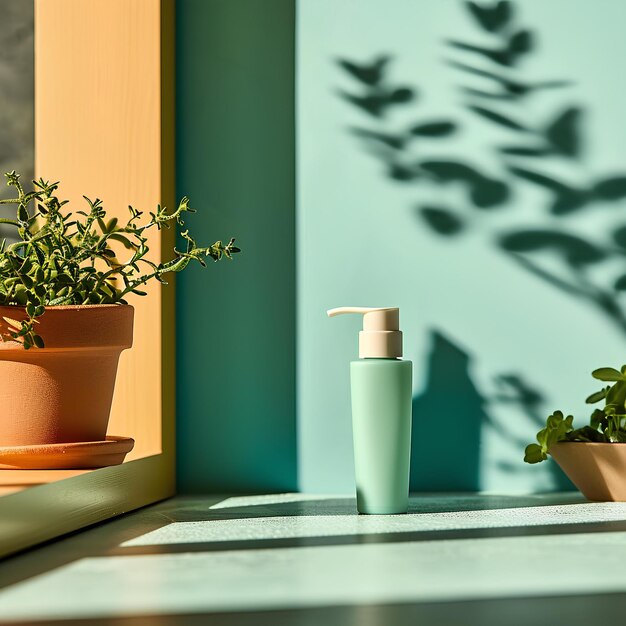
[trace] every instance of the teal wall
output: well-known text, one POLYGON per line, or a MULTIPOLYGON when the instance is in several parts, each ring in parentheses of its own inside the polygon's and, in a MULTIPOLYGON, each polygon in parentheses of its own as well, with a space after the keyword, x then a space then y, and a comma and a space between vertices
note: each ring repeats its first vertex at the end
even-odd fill
POLYGON ((492 14, 482 25, 459 0, 299 0, 297 25, 298 243, 298 404, 300 488, 310 492, 351 492, 354 488, 351 435, 348 362, 356 357, 359 318, 326 319, 325 309, 341 305, 400 306, 406 357, 415 362, 414 423, 411 484, 414 489, 527 491, 567 487, 555 465, 529 466, 522 462, 523 452, 549 411, 559 408, 573 413, 581 426, 590 413, 583 399, 598 387, 588 373, 597 367, 625 361, 626 300, 613 284, 625 271, 626 125, 623 118, 626 93, 618 78, 626 49, 623 33, 626 4, 612 1, 522 0, 513 3, 513 17, 494 32, 492 14))
POLYGON ((187 223, 202 243, 235 235, 244 252, 234 261, 205 269, 194 267, 177 278, 177 380, 178 473, 179 491, 275 491, 296 489, 295 356, 295 277, 294 222, 295 218, 294 87, 294 3, 290 0, 177 0, 177 195, 189 195, 198 211, 187 223))
POLYGON ((203 241, 235 234, 245 252, 233 263, 180 275, 178 285, 178 450, 180 491, 353 491, 348 362, 355 357, 359 319, 327 320, 325 309, 343 304, 400 306, 406 357, 415 362, 412 489, 439 490, 541 491, 569 486, 554 464, 530 467, 522 463, 523 452, 548 412, 558 408, 575 413, 579 425, 589 413, 583 398, 596 388, 588 373, 597 366, 622 364, 626 334, 626 300, 613 284, 624 273, 626 172, 625 158, 624 93, 616 79, 626 47, 621 31, 626 7, 613 1, 522 0, 512 3, 514 16, 499 30, 479 21, 460 0, 298 0, 297 25, 293 0, 177 0, 177 194, 188 194, 200 211, 189 223, 203 241))

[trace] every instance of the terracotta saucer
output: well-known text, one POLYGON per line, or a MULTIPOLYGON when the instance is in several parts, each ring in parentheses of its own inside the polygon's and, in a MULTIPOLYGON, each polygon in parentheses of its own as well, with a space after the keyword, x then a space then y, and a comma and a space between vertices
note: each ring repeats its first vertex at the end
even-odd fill
POLYGON ((133 449, 135 443, 134 439, 127 437, 107 436, 105 441, 84 442, 23 446, 0 446, 0 469, 89 469, 121 464, 127 453, 133 449))

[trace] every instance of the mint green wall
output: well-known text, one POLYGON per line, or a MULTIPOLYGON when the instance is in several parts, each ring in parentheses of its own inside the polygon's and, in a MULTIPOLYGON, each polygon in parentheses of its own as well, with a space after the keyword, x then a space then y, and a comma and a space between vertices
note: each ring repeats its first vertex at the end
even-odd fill
MULTIPOLYGON (((513 3, 515 16, 501 35, 487 32, 458 0, 299 0, 297 29, 298 241, 298 391, 300 487, 311 492, 353 491, 348 362, 357 355, 358 318, 326 319, 325 310, 339 305, 400 306, 406 358, 415 361, 414 440, 411 484, 414 489, 523 491, 561 488, 566 484, 553 465, 529 466, 522 462, 523 450, 549 411, 560 408, 574 413, 580 425, 590 413, 583 398, 598 387, 588 374, 594 367, 625 362, 626 300, 612 285, 626 269, 623 257, 626 185, 626 93, 619 79, 626 46, 623 34, 626 4, 612 1, 522 0, 513 3), (515 32, 531 30, 530 49, 509 66, 493 55, 515 32), (338 58, 371 65, 380 54, 392 56, 376 89, 376 73, 339 67, 338 58), (446 126, 431 130, 431 136, 406 134, 410 127, 438 120, 453 121, 457 132, 444 137, 446 126), (531 156, 506 155, 500 148, 539 148, 531 156), (376 115, 386 97, 397 102, 376 115), (534 87, 545 80, 560 82, 542 90, 534 87), (616 176, 611 193, 600 182, 616 176), (409 86, 415 97, 408 103, 406 91, 393 91, 409 86), (473 109, 469 105, 499 112, 499 117, 473 109), (510 92, 499 77, 515 81, 510 92)), ((529 47, 524 34, 513 42, 517 49, 529 47)))
POLYGON ((244 251, 235 261, 202 270, 196 266, 177 278, 177 401, 179 490, 184 491, 264 491, 287 490, 296 488, 295 381, 294 112, 294 3, 290 0, 177 0, 177 194, 189 195, 199 212, 187 221, 200 241, 208 242, 235 235, 244 251))
POLYGON ((521 463, 522 452, 548 411, 558 408, 574 412, 580 423, 589 412, 582 399, 595 388, 588 373, 594 367, 623 362, 626 302, 612 284, 626 269, 614 240, 623 226, 626 127, 621 120, 625 97, 616 78, 626 47, 620 31, 626 8, 613 1, 518 0, 512 25, 500 36, 482 29, 460 1, 370 0, 299 0, 296 29, 293 0, 177 0, 177 193, 190 195, 201 211, 189 223, 206 240, 235 234, 246 252, 232 264, 188 271, 178 282, 178 449, 180 490, 289 490, 348 492, 353 489, 348 363, 356 354, 358 319, 327 320, 324 310, 340 304, 400 305, 406 356, 415 362, 413 489, 528 491, 567 487, 554 465, 531 467, 521 463), (396 104, 373 116, 380 99, 367 74, 359 79, 337 64, 339 58, 365 64, 383 53, 393 57, 385 68, 383 89, 413 88, 414 99, 396 91, 396 104), (532 31, 531 48, 509 67, 487 55, 520 28, 532 31), (453 121, 457 131, 447 137, 406 139, 406 128, 437 120, 453 121), (506 93, 499 76, 530 87, 528 94, 506 93), (503 156, 502 148, 539 148, 532 156, 503 156), (527 130, 476 108, 495 110, 527 130), (601 183, 614 176, 618 181, 609 194, 601 183), (538 83, 555 79, 560 85, 534 90, 538 83), (415 163, 432 163, 415 176, 415 163), (294 240, 297 165, 297 236, 294 240), (298 390, 298 431, 296 443, 296 382, 298 390))

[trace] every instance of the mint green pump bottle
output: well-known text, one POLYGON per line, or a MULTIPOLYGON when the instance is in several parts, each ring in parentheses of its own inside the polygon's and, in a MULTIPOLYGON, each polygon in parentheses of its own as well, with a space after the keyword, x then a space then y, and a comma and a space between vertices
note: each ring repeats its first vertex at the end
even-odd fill
POLYGON ((359 360, 351 362, 351 388, 357 507, 360 514, 393 514, 406 513, 408 506, 412 409, 412 362, 399 359, 402 355, 402 333, 399 329, 399 308, 342 307, 328 311, 329 317, 349 313, 363 314, 363 329, 359 334, 359 360))

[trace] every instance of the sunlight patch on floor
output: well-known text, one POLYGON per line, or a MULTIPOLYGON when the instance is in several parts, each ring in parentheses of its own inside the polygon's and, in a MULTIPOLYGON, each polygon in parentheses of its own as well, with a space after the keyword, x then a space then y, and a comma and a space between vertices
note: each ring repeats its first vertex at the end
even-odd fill
MULTIPOLYGON (((272 509, 265 509, 265 516, 247 518, 234 515, 232 519, 213 519, 202 521, 175 522, 123 543, 121 547, 194 543, 318 537, 479 529, 560 525, 626 521, 626 503, 586 503, 565 505, 413 514, 374 516, 314 514, 314 507, 308 515, 271 515, 272 509)), ((327 500, 319 499, 320 508, 324 507, 327 500)))
POLYGON ((626 532, 604 532, 595 534, 580 534, 337 546, 86 558, 0 592, 0 615, 5 619, 112 617, 116 615, 167 614, 207 611, 237 611, 376 603, 452 601, 466 599, 626 592, 626 532))

